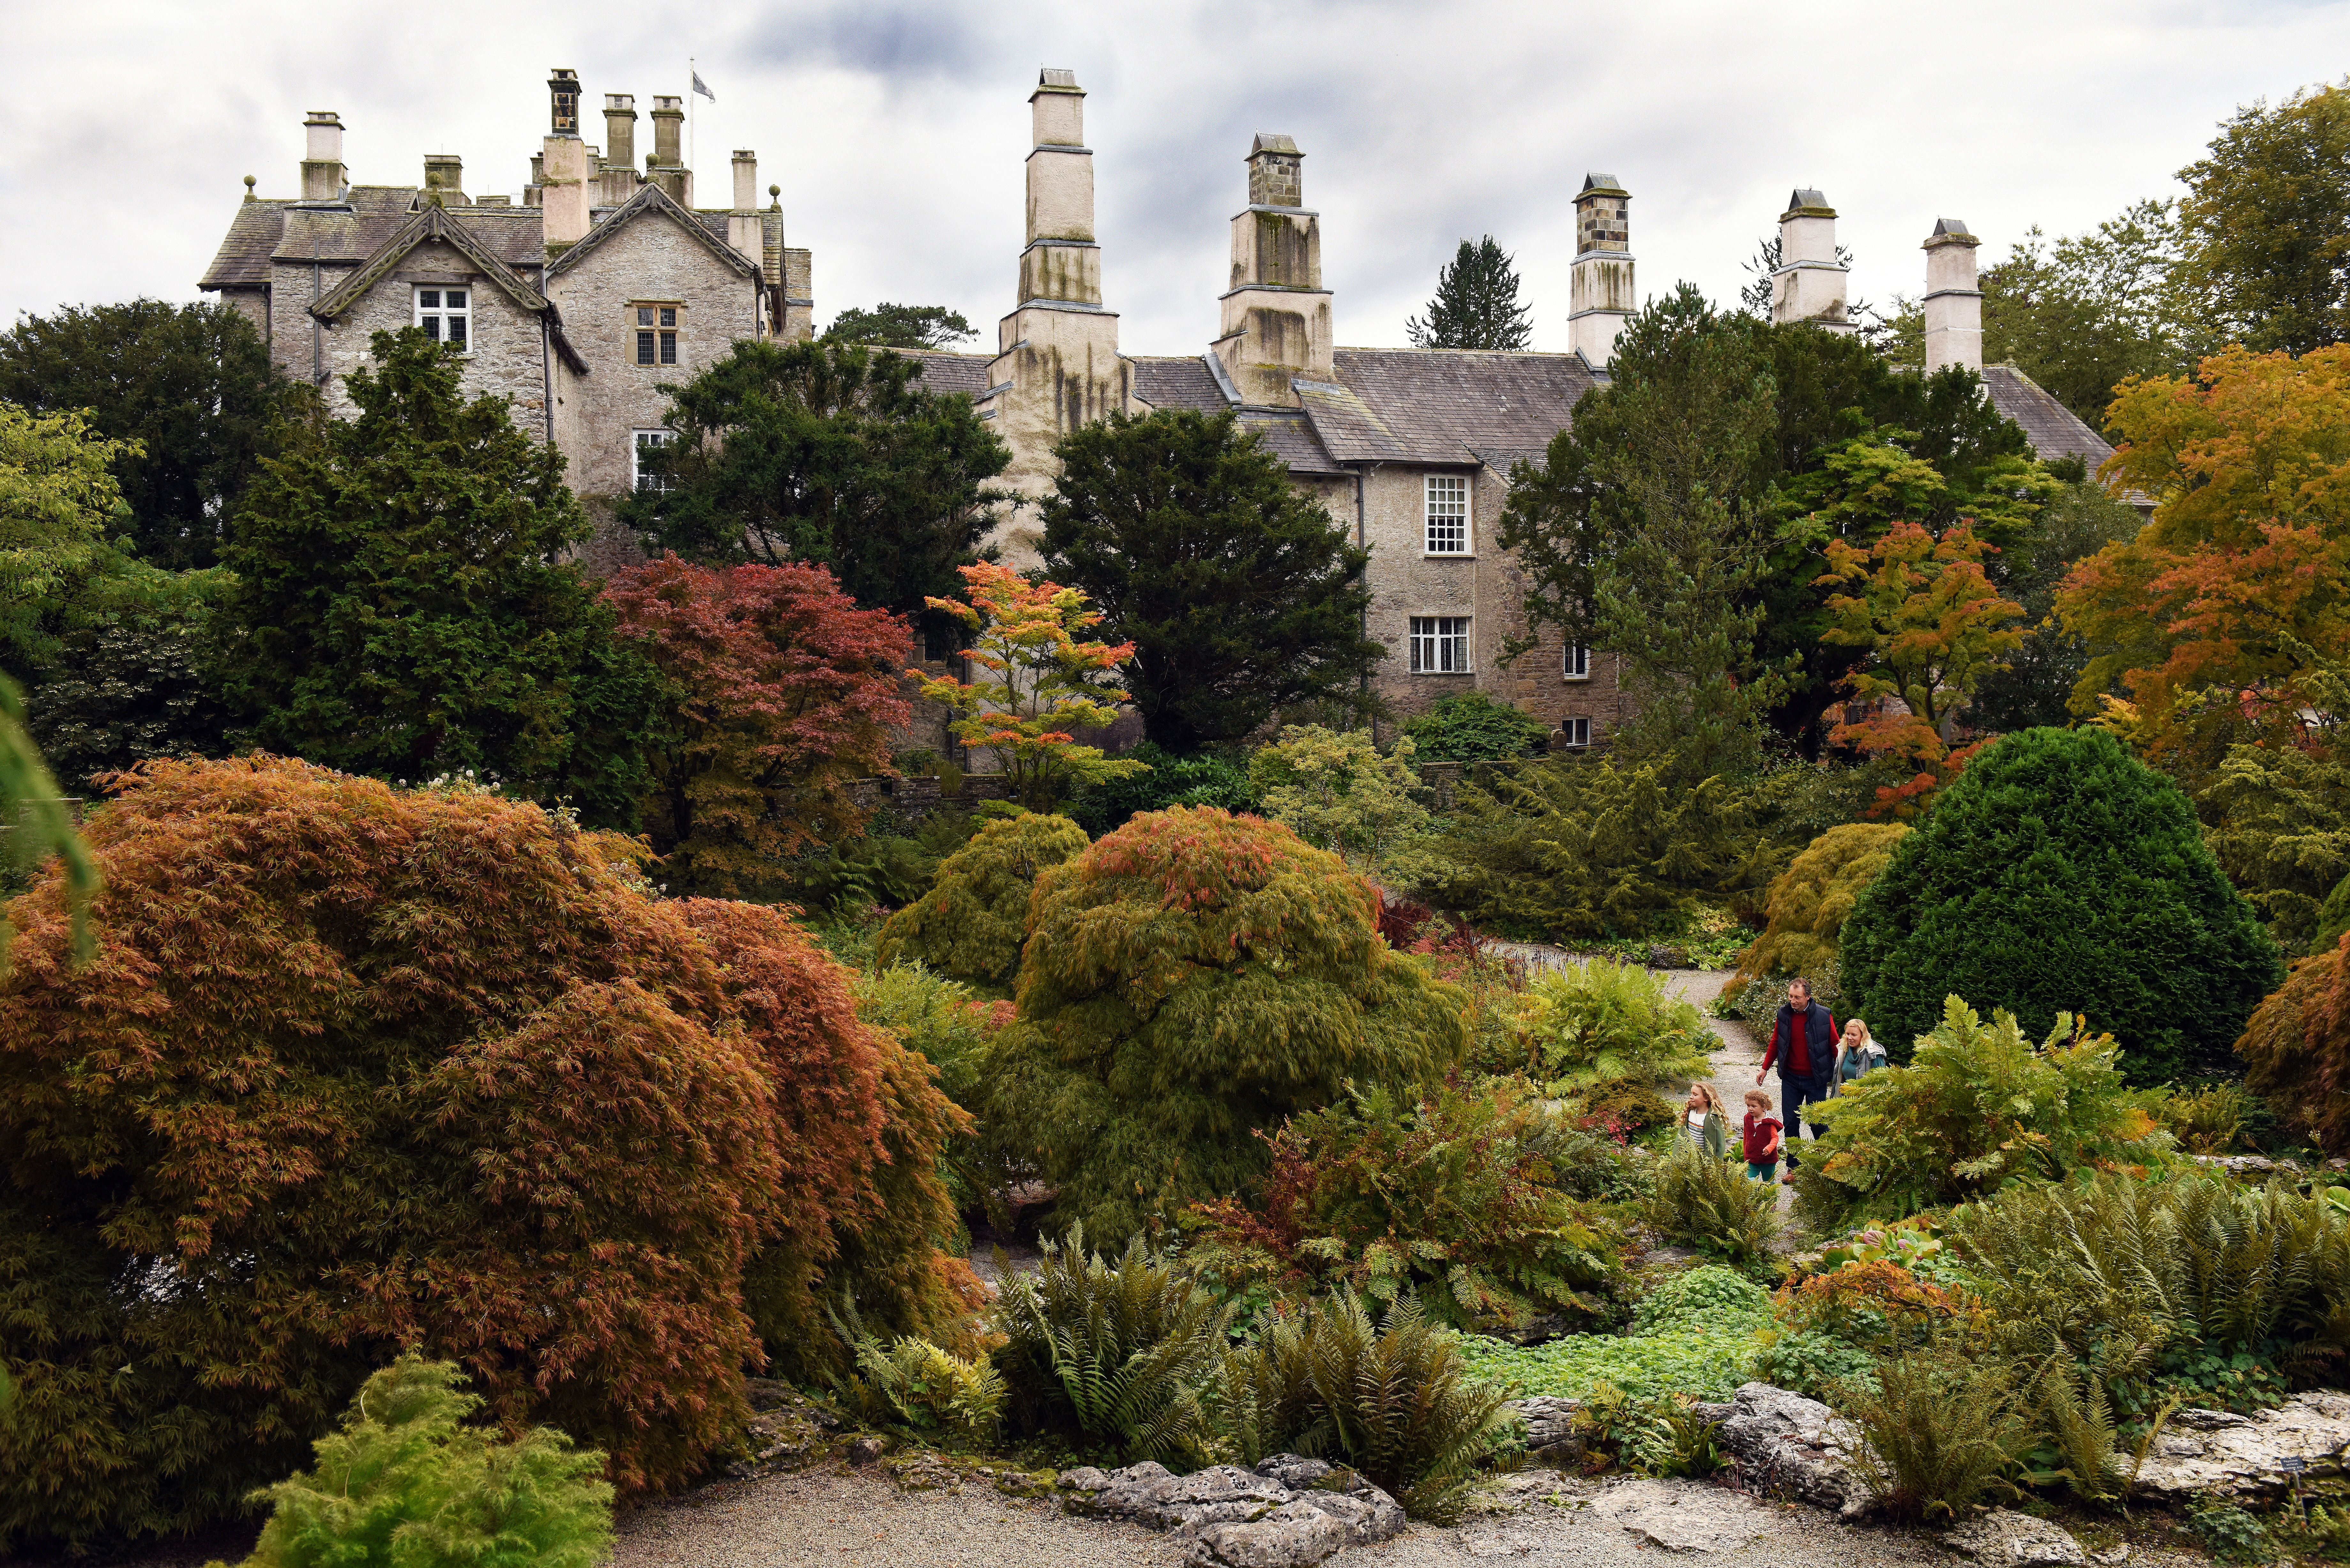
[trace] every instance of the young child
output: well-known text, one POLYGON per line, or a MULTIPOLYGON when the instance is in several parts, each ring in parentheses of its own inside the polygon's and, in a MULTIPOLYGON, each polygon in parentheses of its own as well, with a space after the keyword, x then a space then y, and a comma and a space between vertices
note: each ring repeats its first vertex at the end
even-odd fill
POLYGON ((1759 1088, 1748 1090, 1743 1097, 1747 1108, 1743 1122, 1742 1134, 1748 1177, 1759 1182, 1775 1182, 1782 1147, 1782 1122, 1769 1115, 1772 1100, 1766 1092, 1759 1088))
POLYGON ((1714 1092, 1709 1084, 1700 1081, 1693 1083, 1685 1102, 1685 1125, 1689 1137, 1716 1158, 1726 1157, 1726 1120, 1714 1092))

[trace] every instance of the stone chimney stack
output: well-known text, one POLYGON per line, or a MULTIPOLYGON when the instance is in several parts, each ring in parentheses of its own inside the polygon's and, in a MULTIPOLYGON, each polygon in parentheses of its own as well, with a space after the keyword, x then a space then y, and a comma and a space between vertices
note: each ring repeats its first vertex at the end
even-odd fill
POLYGON ((733 151, 733 208, 728 222, 729 244, 754 263, 764 263, 764 244, 763 224, 757 212, 757 161, 755 151, 740 149, 733 151))
POLYGON ((1570 347, 1596 369, 1611 364, 1615 345, 1629 316, 1638 308, 1634 259, 1628 249, 1628 193, 1612 175, 1590 172, 1575 200, 1576 254, 1571 267, 1570 347))
POLYGON ((589 227, 592 192, 587 147, 579 133, 579 84, 575 70, 556 67, 550 77, 550 130, 543 143, 540 164, 543 240, 551 252, 584 238, 589 227))
POLYGON ((655 96, 650 115, 654 131, 654 150, 646 171, 648 182, 659 182, 672 198, 690 208, 692 204, 691 172, 684 168, 681 149, 681 138, 685 111, 681 96, 655 96))
POLYGON ((467 204, 463 189, 462 159, 457 154, 425 154, 424 161, 424 190, 429 194, 437 193, 444 205, 460 206, 467 204))
POLYGON ((1302 153, 1287 135, 1259 133, 1249 155, 1249 206, 1232 220, 1230 287, 1221 298, 1222 330, 1212 348, 1245 405, 1297 407, 1294 379, 1327 381, 1335 379, 1333 296, 1321 286, 1318 213, 1302 208, 1302 153))
POLYGON ((634 170, 637 166, 635 144, 636 114, 632 94, 613 93, 606 95, 603 113, 607 135, 607 165, 620 165, 634 170))
POLYGON ((347 172, 343 161, 343 128, 337 110, 313 110, 305 118, 306 152, 301 167, 302 200, 306 202, 338 202, 342 200, 347 172))
POLYGON ((1923 303, 1925 371, 1929 376, 1945 366, 1957 365, 1980 373, 1982 361, 1982 294, 1978 286, 1976 250, 1981 242, 1969 232, 1963 219, 1940 218, 1922 248, 1927 252, 1927 291, 1923 303))
MULTIPOLYGON (((1026 242, 1019 260, 1016 305, 999 323, 999 348, 981 406, 1016 456, 1003 478, 1021 496, 1032 498, 1050 491, 1056 470, 1050 450, 1060 436, 1130 406, 1131 365, 1118 351, 1118 316, 1103 308, 1100 251, 1095 235, 1093 153, 1083 145, 1083 90, 1069 69, 1046 68, 1030 97, 1034 145, 1026 164, 1026 242)), ((1015 566, 1035 565, 1040 538, 1033 501, 1023 500, 993 536, 1015 566)))
POLYGON ((1792 193, 1788 209, 1781 217, 1780 267, 1773 273, 1773 321, 1781 324, 1806 322, 1847 335, 1855 330, 1848 315, 1846 298, 1848 271, 1837 257, 1835 233, 1835 212, 1818 190, 1798 189, 1792 193))

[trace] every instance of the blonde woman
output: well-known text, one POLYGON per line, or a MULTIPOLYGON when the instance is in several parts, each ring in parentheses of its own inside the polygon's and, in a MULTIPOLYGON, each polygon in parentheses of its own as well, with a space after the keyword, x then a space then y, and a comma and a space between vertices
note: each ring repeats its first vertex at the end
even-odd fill
POLYGON ((1887 1054, 1873 1038, 1865 1021, 1856 1017, 1847 1021, 1839 1041, 1835 1064, 1835 1092, 1841 1093, 1846 1085, 1886 1063, 1887 1054))

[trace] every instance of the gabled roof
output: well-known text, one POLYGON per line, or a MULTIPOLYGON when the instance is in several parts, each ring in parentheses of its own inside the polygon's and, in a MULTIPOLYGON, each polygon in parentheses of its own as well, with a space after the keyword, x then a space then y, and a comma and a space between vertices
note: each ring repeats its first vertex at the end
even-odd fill
POLYGON ((763 281, 760 265, 736 252, 723 237, 723 230, 714 235, 710 225, 668 195, 658 184, 642 184, 634 196, 593 226, 587 235, 570 246, 549 266, 550 275, 569 271, 607 244, 624 226, 653 213, 666 216, 735 272, 754 281, 763 281))
POLYGON ((285 226, 285 209, 292 203, 286 199, 253 199, 240 203, 221 247, 198 286, 203 291, 263 285, 270 281, 271 257, 280 243, 285 226))
POLYGON ((2013 365, 1984 366, 1981 374, 1992 408, 2022 427, 2039 460, 2077 456, 2092 473, 2113 453, 2113 447, 2055 398, 2013 365))
POLYGON ((1346 398, 1299 389, 1323 444, 1336 460, 1444 463, 1481 462, 1503 472, 1516 460, 1541 458, 1554 437, 1570 424, 1575 405, 1599 382, 1579 355, 1475 350, 1338 349, 1335 353, 1336 377, 1346 398))
POLYGON ((396 231, 363 265, 310 307, 313 316, 328 323, 347 312, 416 246, 435 239, 452 245, 481 269, 484 278, 523 310, 536 314, 549 310, 548 299, 524 282, 473 233, 469 224, 438 205, 427 205, 396 231))

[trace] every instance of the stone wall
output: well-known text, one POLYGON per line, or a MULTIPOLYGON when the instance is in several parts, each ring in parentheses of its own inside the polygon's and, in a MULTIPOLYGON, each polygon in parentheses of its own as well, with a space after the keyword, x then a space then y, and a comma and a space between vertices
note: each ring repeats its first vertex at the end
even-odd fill
MULTIPOLYGON (((369 341, 376 331, 397 331, 415 325, 414 288, 442 286, 468 288, 472 313, 468 335, 470 349, 462 361, 461 388, 468 398, 492 394, 511 400, 513 422, 520 429, 543 436, 546 431, 546 389, 550 373, 547 349, 539 316, 518 307, 504 291, 484 282, 473 261, 445 241, 429 240, 414 247, 325 334, 328 386, 325 389, 327 410, 335 418, 350 418, 354 411, 342 381, 345 375, 371 362, 369 341)), ((279 308, 281 362, 290 357, 296 376, 307 375, 309 355, 308 333, 298 326, 289 336, 282 331, 288 319, 307 325, 308 270, 307 265, 276 269, 299 274, 301 297, 279 308)), ((322 281, 329 293, 348 275, 328 271, 322 281)))

